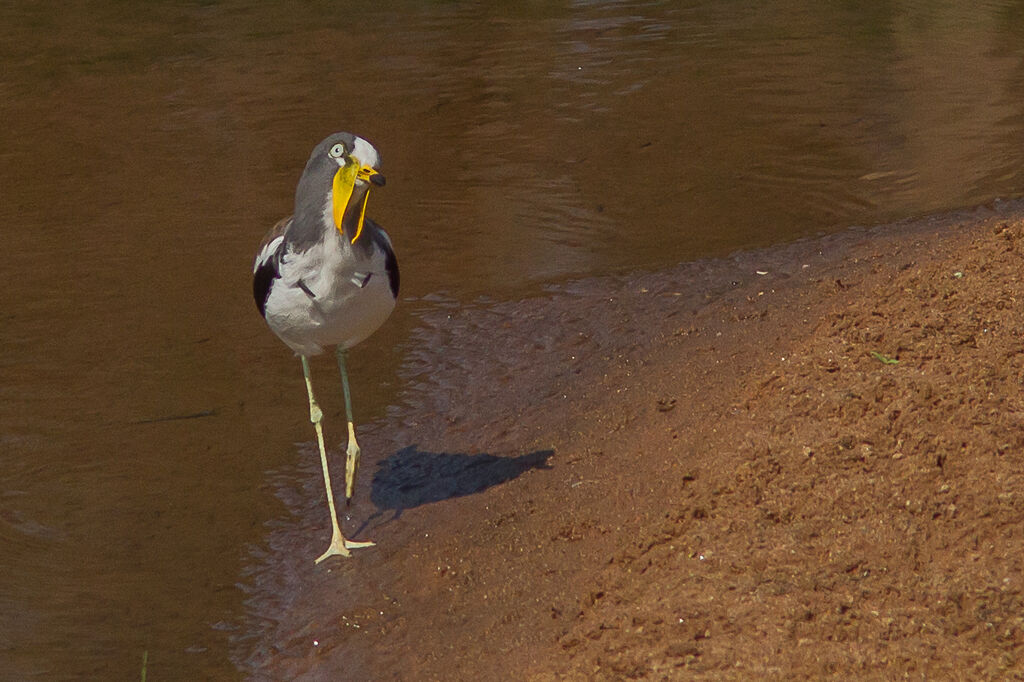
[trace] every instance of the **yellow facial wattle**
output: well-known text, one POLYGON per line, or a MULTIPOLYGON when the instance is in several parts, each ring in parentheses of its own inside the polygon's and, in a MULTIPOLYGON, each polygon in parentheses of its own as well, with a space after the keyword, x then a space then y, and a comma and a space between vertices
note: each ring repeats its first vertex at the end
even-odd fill
MULTIPOLYGON (((354 189, 355 181, 359 169, 357 164, 347 164, 339 168, 334 177, 332 189, 332 214, 334 223, 339 232, 343 232, 343 219, 354 189)), ((362 218, 358 227, 356 237, 362 228, 362 218)))
MULTIPOLYGON (((343 218, 353 195, 355 183, 357 179, 380 185, 383 185, 383 176, 377 171, 367 166, 360 167, 358 163, 350 162, 338 170, 334 177, 332 195, 332 208, 333 218, 336 228, 343 233, 343 218)), ((361 203, 356 230, 350 242, 355 243, 363 231, 366 209, 368 201, 369 188, 368 186, 361 203)))
POLYGON ((360 236, 364 226, 366 207, 368 202, 369 190, 368 188, 364 195, 361 207, 356 233, 351 240, 353 244, 360 236))

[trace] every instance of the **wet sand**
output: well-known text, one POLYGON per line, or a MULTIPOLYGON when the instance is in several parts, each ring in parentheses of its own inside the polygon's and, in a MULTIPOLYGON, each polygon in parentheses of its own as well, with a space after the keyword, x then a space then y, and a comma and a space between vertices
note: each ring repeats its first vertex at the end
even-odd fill
POLYGON ((1001 679, 1024 671, 1024 527, 1024 428, 1021 283, 1024 247, 1024 204, 1005 202, 964 212, 824 237, 649 274, 582 281, 521 302, 439 306, 415 334, 405 373, 424 376, 361 440, 367 459, 346 529, 380 544, 348 561, 312 564, 328 534, 314 451, 307 446, 299 477, 282 476, 276 490, 293 515, 277 524, 247 581, 254 633, 235 641, 236 663, 255 679, 800 679, 827 676, 1001 679))

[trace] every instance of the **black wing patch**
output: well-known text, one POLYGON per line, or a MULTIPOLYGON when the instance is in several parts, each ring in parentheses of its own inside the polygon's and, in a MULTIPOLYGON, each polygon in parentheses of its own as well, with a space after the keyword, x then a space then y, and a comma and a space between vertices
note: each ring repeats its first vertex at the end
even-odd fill
POLYGON ((269 297, 272 286, 274 280, 280 278, 280 273, 278 267, 278 259, 272 256, 265 262, 257 267, 254 273, 253 280, 253 293, 256 305, 262 317, 266 318, 266 304, 269 297))
POLYGON ((397 298, 399 292, 400 282, 400 276, 397 258, 386 234, 381 227, 367 218, 367 223, 371 224, 374 228, 371 233, 374 244, 384 253, 385 259, 385 267, 389 282, 389 286, 393 296, 397 298))
POLYGON ((280 278, 280 258, 285 248, 284 235, 291 227, 294 219, 290 216, 279 221, 266 235, 260 245, 253 274, 253 292, 256 305, 261 315, 266 319, 266 306, 274 280, 280 278))
POLYGON ((396 299, 399 293, 400 279, 400 274, 397 259, 392 249, 388 246, 385 252, 385 265, 388 276, 391 292, 396 299))

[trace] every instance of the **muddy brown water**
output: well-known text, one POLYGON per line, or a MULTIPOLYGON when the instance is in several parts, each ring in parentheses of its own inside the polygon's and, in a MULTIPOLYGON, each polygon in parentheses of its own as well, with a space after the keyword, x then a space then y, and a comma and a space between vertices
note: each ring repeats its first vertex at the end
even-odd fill
MULTIPOLYGON (((279 490, 318 473, 304 464, 310 438, 299 364, 264 327, 250 299, 249 262, 263 231, 289 211, 296 178, 313 144, 333 129, 358 131, 381 148, 389 186, 372 197, 369 212, 391 231, 402 266, 404 295, 391 322, 352 356, 357 415, 371 430, 416 423, 416 393, 443 348, 415 348, 413 330, 442 321, 444 307, 528 297, 577 278, 661 267, 814 234, 1016 196, 1024 186, 1024 18, 1016 2, 958 3, 909 2, 837 7, 815 2, 551 3, 498 8, 482 3, 307 4, 160 3, 147 7, 97 1, 0 7, 0 206, 4 283, 0 290, 0 679, 134 679, 146 654, 151 679, 232 679, 261 643, 256 633, 274 593, 247 580, 274 550, 264 539, 286 513, 279 490)), ((340 390, 330 362, 313 363, 332 444, 342 438, 340 390)), ((400 499, 434 502, 465 491, 434 491, 412 472, 400 499)), ((489 390, 458 374, 458 358, 448 358, 455 395, 489 390)), ((376 510, 367 493, 347 521, 356 526, 376 510)), ((368 453, 361 486, 366 494, 375 464, 391 453, 368 453)), ((511 349, 501 361, 529 365, 529 349, 511 349)), ((394 490, 375 504, 396 505, 394 490)))

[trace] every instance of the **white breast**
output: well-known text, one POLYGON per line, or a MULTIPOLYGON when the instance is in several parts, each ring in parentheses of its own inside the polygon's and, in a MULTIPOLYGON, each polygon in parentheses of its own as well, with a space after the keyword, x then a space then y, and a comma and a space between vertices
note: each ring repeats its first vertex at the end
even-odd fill
POLYGON ((380 327, 393 310, 395 303, 388 280, 383 253, 376 250, 367 258, 360 256, 340 233, 332 229, 322 242, 302 253, 285 253, 280 265, 280 279, 274 280, 266 307, 266 318, 270 327, 290 348, 303 355, 316 355, 331 346, 351 347, 365 339, 380 327))

